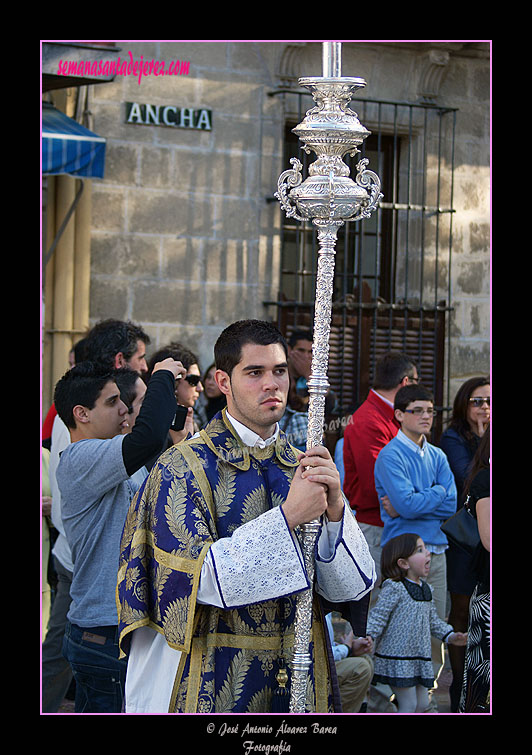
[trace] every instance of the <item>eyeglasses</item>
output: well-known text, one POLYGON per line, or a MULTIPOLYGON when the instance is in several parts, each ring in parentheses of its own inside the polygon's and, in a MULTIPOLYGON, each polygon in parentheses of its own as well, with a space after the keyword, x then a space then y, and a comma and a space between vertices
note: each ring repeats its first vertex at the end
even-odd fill
POLYGON ((420 378, 418 377, 408 376, 408 375, 404 377, 407 377, 410 383, 418 384, 420 382, 420 378))
POLYGON ((413 409, 406 409, 403 411, 419 416, 426 414, 430 416, 435 416, 437 413, 437 411, 433 409, 426 409, 421 407, 417 407, 413 409))
POLYGON ((477 408, 481 408, 485 402, 489 408, 490 404, 490 397, 470 397, 469 402, 474 405, 473 406, 477 408))

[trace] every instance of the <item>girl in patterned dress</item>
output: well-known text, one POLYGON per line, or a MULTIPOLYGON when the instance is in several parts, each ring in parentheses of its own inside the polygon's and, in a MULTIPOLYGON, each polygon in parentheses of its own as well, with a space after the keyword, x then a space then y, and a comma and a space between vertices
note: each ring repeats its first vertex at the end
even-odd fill
POLYGON ((383 581, 376 604, 370 611, 366 633, 373 638, 375 650, 375 673, 373 681, 388 684, 396 695, 399 713, 424 712, 429 706, 428 691, 435 684, 431 656, 431 636, 455 645, 466 645, 467 634, 454 631, 452 626, 438 617, 432 596, 432 587, 425 581, 429 573, 431 556, 422 539, 414 533, 404 533, 388 541, 382 548, 381 567, 383 581))

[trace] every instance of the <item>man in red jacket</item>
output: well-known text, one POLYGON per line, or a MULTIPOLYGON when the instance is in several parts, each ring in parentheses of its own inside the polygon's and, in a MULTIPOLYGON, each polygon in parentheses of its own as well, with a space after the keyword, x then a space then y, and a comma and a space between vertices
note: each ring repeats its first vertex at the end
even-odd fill
MULTIPOLYGON (((395 395, 399 389, 405 385, 419 381, 416 365, 410 358, 401 353, 391 352, 380 359, 376 365, 374 387, 370 391, 367 398, 354 413, 344 431, 344 445, 343 449, 345 473, 344 484, 344 492, 355 512, 357 521, 366 538, 377 568, 377 587, 380 580, 380 546, 383 524, 380 514, 380 507, 374 480, 374 465, 379 452, 397 433, 400 426, 395 419, 393 405, 395 395)), ((371 597, 377 596, 375 589, 371 597)))

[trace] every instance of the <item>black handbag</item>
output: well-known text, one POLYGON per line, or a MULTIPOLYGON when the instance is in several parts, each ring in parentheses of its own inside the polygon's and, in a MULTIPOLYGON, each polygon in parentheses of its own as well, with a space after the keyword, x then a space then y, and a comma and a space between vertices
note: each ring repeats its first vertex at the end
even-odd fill
POLYGON ((441 529, 447 537, 450 543, 460 548, 470 555, 474 554, 480 542, 480 539, 477 522, 467 507, 469 496, 464 505, 464 506, 442 524, 441 529))

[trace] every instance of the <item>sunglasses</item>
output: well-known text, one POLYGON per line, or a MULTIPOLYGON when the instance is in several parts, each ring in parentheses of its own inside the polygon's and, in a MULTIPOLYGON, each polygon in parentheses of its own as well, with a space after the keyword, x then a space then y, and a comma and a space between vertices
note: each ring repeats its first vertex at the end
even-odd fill
POLYGON ((191 374, 189 375, 185 375, 183 379, 192 386, 196 386, 200 383, 201 379, 200 375, 191 374))
POLYGON ((490 404, 490 397, 471 397, 473 398, 469 398, 469 402, 475 407, 477 408, 481 408, 485 402, 489 408, 490 404))

